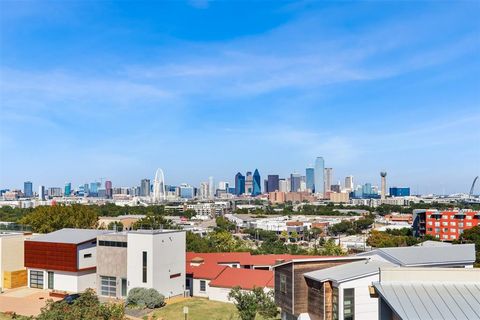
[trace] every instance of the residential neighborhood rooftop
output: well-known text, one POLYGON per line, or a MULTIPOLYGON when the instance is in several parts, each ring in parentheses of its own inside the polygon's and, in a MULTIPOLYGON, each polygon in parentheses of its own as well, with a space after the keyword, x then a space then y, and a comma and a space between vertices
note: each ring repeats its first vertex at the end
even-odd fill
POLYGON ((358 261, 324 269, 314 271, 305 273, 304 276, 307 278, 321 282, 328 281, 333 281, 339 283, 379 273, 379 268, 382 267, 393 266, 393 264, 387 262, 371 260, 369 259, 367 260, 358 261))
POLYGON ((466 263, 473 263, 475 260, 475 244, 457 244, 459 245, 441 246, 430 246, 383 248, 372 250, 373 251, 358 254, 357 256, 368 256, 376 254, 387 257, 402 266, 416 266, 436 264, 441 265, 441 264, 466 263))
POLYGON ((210 286, 216 287, 229 288, 233 288, 238 286, 242 289, 251 290, 256 287, 260 287, 262 288, 266 287, 273 288, 274 286, 274 275, 272 271, 266 270, 247 269, 239 268, 226 268, 219 276, 210 282, 210 286))
POLYGON ((109 230, 83 229, 64 228, 64 229, 59 230, 46 234, 35 236, 29 240, 31 241, 44 242, 60 243, 79 244, 96 238, 97 236, 113 232, 109 230))

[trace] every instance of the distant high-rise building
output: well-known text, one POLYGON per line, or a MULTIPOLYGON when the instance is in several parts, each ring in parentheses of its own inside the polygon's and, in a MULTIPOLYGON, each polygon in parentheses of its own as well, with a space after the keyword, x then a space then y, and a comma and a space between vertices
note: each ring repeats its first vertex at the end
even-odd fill
POLYGON ((325 165, 323 157, 317 157, 315 161, 315 168, 314 173, 315 177, 314 182, 314 192, 319 195, 323 197, 325 193, 324 184, 325 184, 324 173, 325 165))
POLYGON ((285 179, 279 179, 279 186, 278 191, 283 192, 289 192, 289 182, 285 179))
POLYGON ((395 197, 399 197, 410 196, 410 188, 408 187, 391 187, 390 186, 389 191, 390 196, 395 197))
POLYGON ((69 182, 65 183, 64 192, 64 196, 70 196, 71 192, 71 184, 72 183, 69 182))
POLYGON ((246 174, 245 185, 245 193, 249 195, 251 195, 253 191, 253 179, 252 172, 248 171, 246 174))
POLYGON ((98 182, 92 182, 91 184, 90 182, 89 195, 89 196, 93 197, 97 197, 98 195, 98 190, 100 186, 99 184, 101 184, 98 182))
POLYGON ((150 179, 143 179, 141 180, 140 189, 140 196, 145 197, 151 196, 150 195, 150 179))
POLYGON ((255 169, 253 176, 253 180, 252 195, 255 196, 261 194, 261 177, 259 173, 258 169, 255 169))
POLYGON ((194 196, 194 188, 191 186, 187 184, 181 184, 180 187, 180 197, 186 199, 192 199, 194 196))
POLYGON ((62 195, 62 188, 58 187, 51 187, 48 189, 48 193, 49 197, 61 197, 62 195))
POLYGON ((111 199, 113 195, 113 193, 112 182, 110 180, 106 180, 108 181, 105 181, 105 193, 106 193, 105 197, 111 199))
POLYGON ((354 191, 354 185, 353 176, 350 175, 350 176, 345 177, 345 189, 348 191, 354 191))
POLYGON ((86 197, 90 195, 90 190, 89 185, 90 184, 86 183, 84 185, 84 196, 86 197))
POLYGON ((32 197, 33 195, 33 186, 32 182, 28 181, 24 182, 24 190, 23 192, 25 197, 32 197))
POLYGON ((280 191, 279 186, 279 175, 268 175, 267 180, 267 186, 268 190, 265 191, 270 192, 280 191))
POLYGON ((38 198, 40 201, 44 201, 45 199, 45 186, 39 186, 38 197, 38 198))
POLYGON ((235 177, 235 194, 237 195, 241 195, 245 193, 245 176, 244 176, 239 172, 238 172, 235 177))
POLYGON ((341 188, 340 184, 334 184, 336 185, 331 185, 331 191, 334 192, 339 193, 341 192, 341 188))
POLYGON ((380 172, 381 180, 381 199, 384 200, 386 196, 386 180, 387 172, 383 171, 384 172, 380 172))
POLYGON ((292 192, 296 192, 300 191, 301 187, 301 175, 296 173, 292 173, 290 176, 290 191, 292 192))
POLYGON ((215 188, 214 179, 211 175, 209 178, 209 183, 208 181, 209 187, 209 192, 208 197, 209 199, 213 199, 215 195, 215 188))
POLYGON ((333 180, 333 168, 325 168, 325 185, 324 189, 326 192, 331 191, 331 187, 333 180))
POLYGON ((308 191, 313 192, 314 190, 314 182, 315 178, 314 174, 315 170, 313 167, 307 167, 306 170, 306 176, 305 174, 306 180, 306 187, 308 191))

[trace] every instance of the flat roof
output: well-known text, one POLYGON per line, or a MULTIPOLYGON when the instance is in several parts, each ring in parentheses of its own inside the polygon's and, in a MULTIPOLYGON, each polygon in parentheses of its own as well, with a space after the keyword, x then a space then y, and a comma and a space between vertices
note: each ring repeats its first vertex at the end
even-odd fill
POLYGON ((56 243, 60 243, 79 244, 94 239, 96 239, 97 236, 113 232, 110 230, 83 229, 65 228, 47 234, 36 236, 26 241, 49 242, 56 243))
POLYGON ((372 275, 379 273, 379 267, 388 267, 393 266, 393 264, 386 262, 371 260, 366 260, 364 261, 359 261, 348 263, 333 267, 328 268, 305 273, 304 276, 310 279, 321 282, 328 281, 334 281, 339 283, 372 275))
POLYGON ((168 229, 136 229, 138 230, 134 230, 128 231, 128 233, 135 234, 152 234, 152 235, 156 234, 175 233, 185 232, 184 230, 168 229))

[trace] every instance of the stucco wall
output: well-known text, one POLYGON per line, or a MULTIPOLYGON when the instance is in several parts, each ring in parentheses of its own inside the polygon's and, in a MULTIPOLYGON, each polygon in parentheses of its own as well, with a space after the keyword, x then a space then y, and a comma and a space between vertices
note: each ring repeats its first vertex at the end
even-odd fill
POLYGON ((7 235, 5 236, 0 236, 0 287, 4 288, 3 287, 3 271, 11 271, 24 270, 24 235, 7 235))
POLYGON ((379 274, 367 277, 346 282, 343 283, 338 286, 339 290, 339 319, 343 319, 343 289, 354 288, 355 292, 354 299, 355 299, 354 310, 356 320, 363 320, 378 319, 378 298, 371 298, 369 291, 368 286, 372 285, 372 282, 379 281, 379 274))

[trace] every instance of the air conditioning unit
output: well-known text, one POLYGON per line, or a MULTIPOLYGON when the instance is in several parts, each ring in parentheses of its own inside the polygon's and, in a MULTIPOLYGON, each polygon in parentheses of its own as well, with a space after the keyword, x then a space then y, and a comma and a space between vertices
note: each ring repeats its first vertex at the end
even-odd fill
POLYGON ((191 295, 190 294, 190 290, 184 290, 184 297, 190 297, 191 295))

